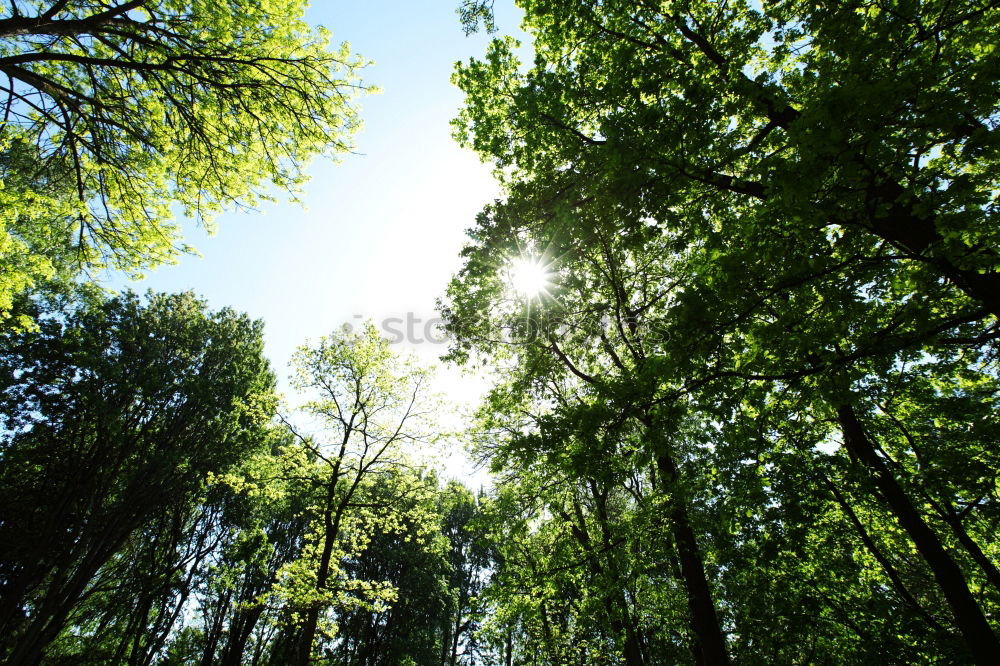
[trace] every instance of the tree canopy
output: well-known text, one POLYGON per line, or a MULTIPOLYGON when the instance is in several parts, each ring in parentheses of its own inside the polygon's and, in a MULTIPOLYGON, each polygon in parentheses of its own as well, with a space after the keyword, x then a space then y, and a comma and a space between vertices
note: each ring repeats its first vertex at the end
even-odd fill
POLYGON ((133 273, 172 260, 184 250, 177 213, 206 225, 225 207, 252 206, 273 187, 294 192, 304 179, 303 168, 312 156, 341 154, 350 148, 350 135, 360 126, 355 99, 364 89, 357 72, 366 62, 350 52, 347 42, 333 48, 328 31, 305 24, 303 0, 201 2, 195 1, 11 1, 0 21, 0 99, 0 161, 3 276, 0 282, 0 314, 9 314, 13 296, 55 272, 92 272, 108 267, 133 273))
MULTIPOLYGON (((1000 5, 969 0, 838 3, 715 1, 521 0, 534 61, 522 63, 515 40, 496 35, 483 58, 457 64, 453 79, 466 97, 453 126, 457 140, 493 165, 504 190, 477 215, 440 308, 450 340, 447 361, 487 370, 493 383, 460 435, 446 432, 427 369, 394 349, 373 323, 341 330, 299 348, 291 362, 290 400, 280 399, 262 344, 262 324, 228 309, 213 311, 191 294, 109 295, 64 278, 17 305, 34 324, 0 330, 0 658, 17 664, 340 665, 993 664, 1000 653, 1000 410, 1000 266, 997 239, 1000 5), (472 489, 444 477, 413 452, 456 437, 494 475, 491 488, 472 489)), ((79 247, 121 267, 147 265, 141 224, 162 225, 171 201, 201 215, 270 181, 290 186, 305 154, 342 149, 356 117, 347 94, 357 64, 299 23, 300 4, 54 2, 0 18, 0 68, 11 73, 0 150, 1 195, 21 203, 8 217, 4 290, 16 295, 40 275, 80 259, 79 247)), ((499 30, 490 2, 468 0, 458 10, 466 30, 499 30)))
MULTIPOLYGON (((535 488, 531 478, 562 478, 564 494, 527 490, 530 510, 552 518, 536 530, 547 558, 561 536, 569 553, 547 565, 523 553, 517 572, 564 571, 575 548, 579 569, 606 580, 612 559, 585 530, 601 528, 610 553, 626 552, 657 571, 646 549, 659 540, 677 587, 670 611, 656 605, 662 597, 639 588, 624 600, 603 599, 619 609, 580 647, 593 611, 549 606, 529 636, 543 645, 551 662, 592 659, 595 640, 627 663, 810 662, 818 649, 843 661, 924 660, 943 653, 988 664, 1000 647, 989 619, 995 613, 989 533, 997 467, 988 441, 994 417, 948 420, 946 412, 994 404, 997 360, 996 167, 997 62, 991 34, 998 10, 990 4, 933 2, 892 4, 564 2, 523 2, 535 62, 522 65, 511 38, 495 38, 483 59, 458 65, 454 80, 468 97, 455 123, 456 137, 494 164, 506 196, 482 212, 442 309, 456 338, 451 357, 494 359, 507 378, 483 408, 484 448, 517 488, 535 488), (652 515, 659 525, 644 542, 614 541, 615 529, 600 509, 617 492, 624 497, 613 517, 652 515), (536 294, 516 294, 505 274, 524 260, 545 267, 547 286, 536 294), (635 618, 681 617, 671 646, 635 618), (909 401, 919 385, 935 387, 921 395, 943 410, 932 415, 909 401), (981 461, 980 473, 963 472, 957 460, 981 461), (845 547, 864 554, 837 561, 845 547), (915 434, 933 421, 933 437, 915 434), (755 613, 762 598, 776 605, 755 613)), ((473 20, 489 7, 474 2, 465 14, 473 20)), ((573 595, 602 588, 577 581, 573 595)))
MULTIPOLYGON (((262 353, 261 324, 228 310, 212 313, 192 295, 151 295, 145 303, 132 294, 112 298, 87 294, 80 303, 53 303, 37 313, 38 331, 5 337, 2 355, 2 514, 0 518, 3 605, 0 617, 3 655, 12 663, 37 663, 44 649, 71 623, 90 624, 85 599, 105 599, 143 575, 173 577, 182 573, 157 559, 161 540, 182 539, 166 549, 182 548, 185 522, 193 520, 206 473, 224 471, 265 443, 259 423, 273 402, 274 378, 262 353), (153 551, 149 573, 127 566, 133 550, 147 547, 142 535, 149 529, 153 551)), ((147 581, 141 589, 154 595, 159 591, 147 581)))

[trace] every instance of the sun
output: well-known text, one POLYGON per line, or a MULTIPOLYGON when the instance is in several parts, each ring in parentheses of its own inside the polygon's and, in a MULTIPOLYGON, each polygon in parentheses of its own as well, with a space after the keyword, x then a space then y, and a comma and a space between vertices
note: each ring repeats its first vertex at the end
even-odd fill
POLYGON ((538 257, 526 257, 512 261, 508 270, 508 281, 513 291, 529 299, 538 296, 547 291, 551 275, 546 264, 538 257))

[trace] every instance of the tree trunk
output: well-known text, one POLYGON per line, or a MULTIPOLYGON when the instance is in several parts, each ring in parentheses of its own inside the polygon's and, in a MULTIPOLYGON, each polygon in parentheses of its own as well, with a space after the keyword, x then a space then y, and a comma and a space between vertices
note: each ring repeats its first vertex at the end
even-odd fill
POLYGON ((219 663, 220 666, 239 666, 243 661, 243 657, 249 638, 263 611, 263 605, 258 605, 250 609, 237 611, 230 625, 226 643, 225 643, 219 663))
POLYGON ((685 502, 678 494, 678 469, 669 454, 663 453, 657 457, 657 466, 662 478, 663 492, 668 493, 671 499, 670 522, 679 557, 682 577, 686 589, 693 631, 697 639, 696 659, 707 666, 729 665, 729 661, 725 640, 720 629, 715 608, 705 574, 703 561, 689 519, 685 502))
POLYGON ((907 588, 893 565, 877 546, 850 505, 830 479, 823 475, 822 479, 859 535, 864 545, 882 567, 900 598, 913 608, 924 621, 934 630, 941 631, 942 627, 919 603, 912 595, 907 588))
POLYGON ((976 663, 986 665, 995 663, 1000 651, 1000 644, 969 589, 961 570, 946 551, 935 533, 925 522, 884 462, 878 455, 874 446, 857 417, 851 405, 841 405, 837 411, 846 449, 872 473, 876 486, 885 499, 897 521, 910 537, 918 551, 929 566, 943 593, 976 663))
POLYGON ((602 537, 604 551, 607 555, 607 568, 612 584, 620 594, 616 594, 614 601, 619 610, 621 630, 625 633, 624 655, 627 664, 637 666, 643 666, 645 662, 641 641, 637 629, 637 624, 634 620, 631 613, 626 592, 627 588, 614 554, 614 542, 607 510, 607 501, 608 489, 600 492, 596 480, 588 479, 588 485, 594 502, 602 537))
MULTIPOLYGON (((613 589, 622 585, 614 571, 609 574, 607 570, 600 562, 588 534, 584 514, 578 502, 574 498, 573 507, 577 522, 565 511, 561 511, 560 515, 567 523, 587 560, 591 573, 595 579, 602 581, 602 586, 610 584, 613 589)), ((623 655, 628 666, 643 666, 642 654, 637 648, 637 644, 634 639, 634 630, 628 623, 612 595, 604 594, 602 600, 610 627, 617 637, 625 636, 623 655)))
MULTIPOLYGON (((316 590, 322 590, 326 587, 333 547, 337 535, 333 515, 333 503, 337 482, 336 475, 329 483, 323 517, 324 521, 324 540, 316 582, 316 590)), ((312 649, 318 624, 320 606, 315 605, 307 611, 294 661, 295 666, 307 666, 311 660, 312 649)))
POLYGON ((87 553, 78 567, 67 580, 50 588, 35 618, 19 638, 17 646, 9 658, 9 664, 37 665, 43 658, 45 649, 60 633, 74 607, 99 569, 121 545, 127 536, 127 532, 113 541, 106 539, 101 542, 103 547, 93 549, 87 553))
POLYGON ((451 631, 452 621, 451 612, 446 611, 447 615, 442 623, 442 632, 440 658, 440 666, 446 666, 449 664, 449 654, 451 643, 451 631))
POLYGON ((976 541, 967 533, 959 515, 953 512, 949 506, 941 511, 942 518, 950 527, 959 541, 972 558, 980 567, 993 587, 1000 593, 1000 571, 996 566, 982 550, 976 541))
MULTIPOLYGON (((232 594, 232 590, 227 587, 215 602, 212 620, 206 629, 205 646, 199 666, 210 666, 216 662, 216 654, 225 626, 225 620, 232 594)), ((232 624, 229 629, 232 630, 232 624)))
POLYGON ((451 641, 449 662, 450 666, 455 666, 457 662, 458 650, 458 646, 460 638, 461 628, 461 613, 456 613, 451 641))

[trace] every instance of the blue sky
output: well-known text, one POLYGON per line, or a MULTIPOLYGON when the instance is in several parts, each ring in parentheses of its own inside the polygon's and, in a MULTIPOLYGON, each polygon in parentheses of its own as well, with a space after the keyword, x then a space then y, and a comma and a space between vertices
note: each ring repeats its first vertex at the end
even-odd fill
MULTIPOLYGON (((455 61, 483 55, 488 37, 482 34, 464 37, 456 12, 457 0, 434 0, 430 2, 318 0, 310 9, 306 18, 331 30, 335 41, 349 41, 353 51, 377 63, 364 71, 365 80, 382 88, 382 94, 365 96, 361 102, 365 128, 356 138, 356 154, 345 155, 340 165, 321 160, 311 164, 301 206, 284 201, 263 205, 259 211, 220 215, 217 234, 210 237, 192 224, 186 225, 186 241, 198 249, 203 257, 186 256, 176 265, 162 267, 127 285, 137 290, 178 291, 190 289, 207 299, 213 309, 228 306, 264 320, 268 354, 282 379, 288 374, 287 361, 297 345, 330 332, 343 323, 367 316, 378 322, 390 317, 405 318, 408 312, 423 320, 434 316, 434 302, 460 264, 458 254, 477 211, 500 194, 487 166, 451 140, 449 123, 462 103, 462 95, 449 81, 455 61)), ((480 392, 483 382, 444 368, 438 388, 461 402, 480 392)), ((496 2, 498 26, 503 34, 517 34, 520 13, 508 3, 496 2)), ((429 362, 445 351, 444 345, 424 344, 410 348, 429 362)))

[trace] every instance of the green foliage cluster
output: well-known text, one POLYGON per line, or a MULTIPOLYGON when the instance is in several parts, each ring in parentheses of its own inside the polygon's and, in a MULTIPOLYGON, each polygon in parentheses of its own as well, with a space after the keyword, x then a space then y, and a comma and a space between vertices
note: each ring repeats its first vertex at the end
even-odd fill
MULTIPOLYGON (((481 211, 440 309, 453 338, 450 360, 489 367, 496 379, 466 435, 497 481, 488 494, 440 481, 411 452, 445 437, 426 369, 394 353, 373 326, 335 332, 294 354, 292 384, 304 402, 295 410, 283 406, 262 349, 262 324, 227 309, 214 312, 191 294, 109 295, 73 282, 81 266, 139 269, 175 252, 170 205, 203 218, 229 201, 251 201, 262 182, 294 186, 305 156, 347 147, 357 61, 300 22, 302 2, 55 2, 18 4, 0 23, 0 69, 9 75, 0 140, 0 310, 7 319, 0 333, 0 658, 11 664, 533 665, 994 663, 1000 651, 1000 451, 1000 258, 997 235, 1000 7, 971 0, 831 3, 780 1, 521 0, 535 61, 521 64, 513 39, 494 38, 484 58, 457 65, 454 80, 467 97, 454 126, 456 138, 493 164, 505 195, 481 211), (537 294, 510 279, 525 262, 548 273, 537 294)), ((458 10, 467 30, 495 31, 491 2, 467 1, 458 10)))
POLYGON ((489 561, 471 526, 479 503, 462 485, 442 486, 405 451, 437 440, 425 369, 393 354, 371 326, 358 334, 338 333, 298 352, 293 386, 310 399, 292 414, 280 409, 273 376, 263 353, 262 324, 227 309, 215 313, 191 294, 107 295, 85 280, 106 268, 137 274, 183 252, 177 213, 206 226, 226 207, 251 207, 277 188, 296 193, 310 157, 342 154, 360 125, 356 104, 364 61, 303 20, 305 1, 20 0, 6 4, 0 25, 0 251, 0 657, 4 663, 308 664, 320 659, 364 663, 457 663, 475 650, 471 612, 489 561), (318 423, 304 434, 297 422, 318 423))
POLYGON ((226 309, 215 313, 189 294, 110 297, 91 289, 35 301, 36 329, 3 336, 0 439, 0 654, 10 664, 116 663, 216 664, 403 663, 457 663, 475 650, 473 608, 491 559, 474 523, 481 502, 456 482, 445 485, 410 459, 406 445, 432 443, 425 370, 392 353, 372 325, 357 333, 341 332, 298 350, 296 384, 309 400, 292 415, 280 410, 274 377, 263 354, 262 323, 226 309), (308 419, 319 423, 306 435, 293 423, 308 419))
MULTIPOLYGON (((480 410, 478 445, 502 480, 488 512, 498 550, 497 578, 489 590, 492 635, 508 637, 514 663, 992 663, 1000 652, 996 631, 1000 586, 997 576, 998 464, 996 453, 1000 271, 997 237, 999 59, 994 33, 1000 14, 992 3, 942 1, 862 3, 524 0, 524 28, 533 38, 534 63, 521 63, 512 38, 493 39, 484 59, 457 65, 454 81, 467 95, 454 136, 493 164, 506 196, 481 212, 442 308, 455 339, 452 359, 492 364, 504 378, 480 410), (510 265, 528 258, 548 267, 550 284, 537 295, 516 294, 504 280, 510 265)), ((467 3, 467 20, 474 25, 483 3, 467 3)))
POLYGON ((14 313, 14 298, 54 275, 92 274, 108 267, 137 275, 186 251, 175 212, 211 228, 212 218, 226 207, 251 207, 276 187, 294 193, 304 179, 303 166, 315 155, 333 156, 350 149, 350 136, 360 125, 354 98, 364 90, 357 71, 367 63, 351 53, 347 43, 331 48, 329 32, 304 22, 305 0, 228 0, 224 2, 131 0, 22 0, 10 3, 0 23, 0 142, 0 316, 21 327, 31 324, 25 313, 14 313))

